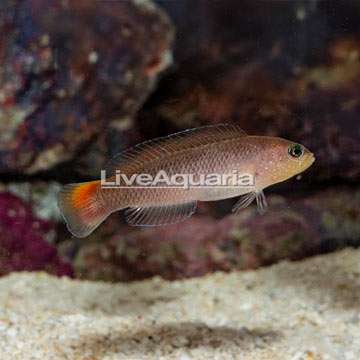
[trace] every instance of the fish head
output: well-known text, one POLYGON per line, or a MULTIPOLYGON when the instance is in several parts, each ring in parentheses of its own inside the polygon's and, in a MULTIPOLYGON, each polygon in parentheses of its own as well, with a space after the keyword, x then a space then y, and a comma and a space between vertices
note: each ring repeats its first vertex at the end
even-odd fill
POLYGON ((304 146, 298 143, 283 139, 277 138, 273 138, 273 141, 269 141, 265 149, 263 149, 263 159, 258 163, 261 168, 259 172, 262 177, 261 182, 262 188, 270 185, 284 181, 296 175, 301 173, 310 167, 315 160, 314 155, 304 146))

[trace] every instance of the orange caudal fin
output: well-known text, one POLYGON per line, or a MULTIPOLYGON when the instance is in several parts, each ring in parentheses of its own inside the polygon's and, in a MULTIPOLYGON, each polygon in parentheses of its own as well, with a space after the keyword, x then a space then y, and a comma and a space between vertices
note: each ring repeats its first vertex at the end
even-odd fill
POLYGON ((82 238, 87 236, 99 226, 106 218, 111 213, 104 209, 98 201, 98 190, 100 185, 100 181, 94 181, 92 182, 65 185, 60 191, 58 197, 58 205, 69 230, 75 237, 82 238))

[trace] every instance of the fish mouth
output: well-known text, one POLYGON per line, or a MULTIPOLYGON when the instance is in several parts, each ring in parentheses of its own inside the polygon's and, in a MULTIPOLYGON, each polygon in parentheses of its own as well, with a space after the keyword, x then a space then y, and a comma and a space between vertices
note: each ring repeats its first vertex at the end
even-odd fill
POLYGON ((300 173, 308 169, 313 164, 315 160, 315 156, 311 153, 310 152, 306 158, 305 158, 303 163, 301 167, 303 168, 298 172, 300 173))
POLYGON ((315 157, 312 153, 310 153, 308 159, 306 161, 307 164, 304 170, 308 169, 314 162, 316 158, 315 157))
POLYGON ((313 153, 310 153, 310 165, 312 165, 316 159, 313 153))

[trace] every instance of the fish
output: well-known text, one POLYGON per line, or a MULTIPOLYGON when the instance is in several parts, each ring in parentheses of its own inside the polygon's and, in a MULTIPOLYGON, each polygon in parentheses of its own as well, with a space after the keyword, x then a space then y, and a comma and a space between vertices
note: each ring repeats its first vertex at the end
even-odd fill
POLYGON ((271 185, 284 181, 304 171, 311 166, 315 159, 314 155, 302 145, 295 142, 276 137, 248 135, 238 126, 230 124, 219 124, 185 130, 174 134, 141 143, 118 154, 109 162, 104 176, 99 180, 65 185, 58 193, 58 206, 69 230, 74 237, 83 238, 89 235, 113 212, 124 209, 126 222, 133 226, 150 226, 174 224, 188 219, 195 211, 198 201, 213 201, 241 196, 232 209, 236 213, 247 207, 255 200, 260 213, 264 213, 268 206, 263 190, 271 185), (144 174, 147 179, 156 179, 159 173, 169 175, 158 179, 158 183, 150 186, 141 186, 137 183, 128 186, 129 181, 140 174, 144 174), (174 176, 178 179, 185 174, 192 175, 194 182, 194 186, 173 186, 166 181, 174 176), (217 179, 223 174, 228 175, 224 186, 216 186, 198 180, 213 176, 217 179), (245 186, 239 186, 236 182, 238 174, 246 174, 250 179, 245 186), (107 186, 113 183, 117 186, 107 186))

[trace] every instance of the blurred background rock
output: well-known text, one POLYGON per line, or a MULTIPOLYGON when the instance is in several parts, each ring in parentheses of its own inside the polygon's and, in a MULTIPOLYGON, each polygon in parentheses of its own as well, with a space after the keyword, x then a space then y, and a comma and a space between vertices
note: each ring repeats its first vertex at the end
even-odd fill
POLYGON ((109 1, 2 0, 0 7, 0 275, 19 270, 47 270, 54 274, 115 281, 126 281, 160 275, 169 279, 197 276, 216 270, 246 269, 270 264, 285 258, 294 260, 360 243, 360 140, 360 6, 358 1, 275 1, 209 1, 205 0, 109 1), (259 216, 254 206, 237 215, 229 214, 235 199, 201 204, 196 214, 184 224, 153 228, 132 228, 125 225, 122 213, 114 213, 93 235, 81 240, 72 238, 62 221, 56 206, 56 194, 61 184, 98 178, 100 171, 112 155, 139 142, 191 127, 223 122, 237 124, 250 134, 279 136, 300 142, 313 151, 317 161, 299 180, 293 179, 267 189, 271 207, 265 215, 259 216))

